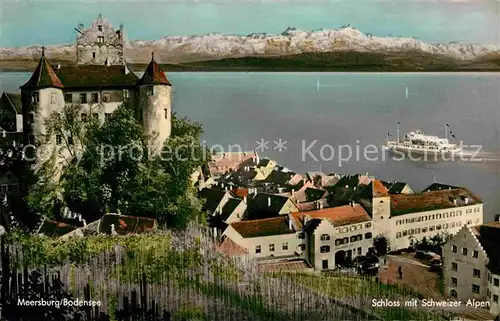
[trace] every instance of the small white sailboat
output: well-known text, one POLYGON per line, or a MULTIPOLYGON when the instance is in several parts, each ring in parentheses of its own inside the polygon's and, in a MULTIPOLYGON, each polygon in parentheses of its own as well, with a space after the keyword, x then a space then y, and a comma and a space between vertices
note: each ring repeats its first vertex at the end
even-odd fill
POLYGON ((406 87, 405 92, 405 97, 407 100, 409 95, 409 91, 408 87, 406 87))
POLYGON ((318 93, 320 89, 320 81, 318 77, 317 80, 316 87, 318 93))

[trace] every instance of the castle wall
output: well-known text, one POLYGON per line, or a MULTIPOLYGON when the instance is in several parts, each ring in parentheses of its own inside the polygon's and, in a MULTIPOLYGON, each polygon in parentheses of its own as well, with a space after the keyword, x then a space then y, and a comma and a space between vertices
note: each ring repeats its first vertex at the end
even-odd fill
POLYGON ((77 36, 77 64, 84 64, 101 65, 106 63, 107 60, 110 65, 119 65, 123 64, 123 55, 124 39, 123 26, 120 26, 120 30, 115 30, 108 21, 99 16, 92 24, 91 26, 85 29, 81 27, 77 36))
POLYGON ((145 86, 140 88, 141 105, 143 121, 145 132, 151 137, 149 149, 151 153, 159 153, 163 146, 164 141, 170 136, 171 132, 171 86, 157 85, 153 87, 153 95, 148 95, 148 91, 151 86, 145 86))

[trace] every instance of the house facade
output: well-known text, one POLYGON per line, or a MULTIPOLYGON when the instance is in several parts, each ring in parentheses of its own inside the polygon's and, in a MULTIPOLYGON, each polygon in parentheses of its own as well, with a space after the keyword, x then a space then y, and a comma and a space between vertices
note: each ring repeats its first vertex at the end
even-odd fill
POLYGON ((497 316, 500 314, 499 300, 500 296, 500 256, 498 248, 498 244, 500 244, 500 221, 486 224, 474 226, 463 226, 456 235, 451 238, 443 248, 443 276, 446 295, 451 298, 464 301, 471 299, 475 299, 490 302, 487 308, 492 315, 497 316))

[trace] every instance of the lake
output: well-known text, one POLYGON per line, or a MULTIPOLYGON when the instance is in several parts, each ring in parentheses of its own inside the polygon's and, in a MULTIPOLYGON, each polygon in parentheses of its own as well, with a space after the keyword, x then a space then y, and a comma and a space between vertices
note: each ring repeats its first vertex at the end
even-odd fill
MULTIPOLYGON (((435 181, 469 188, 485 201, 485 222, 493 220, 494 214, 500 211, 500 162, 494 160, 500 159, 500 75, 492 73, 303 73, 207 73, 203 72, 173 73, 167 75, 173 86, 173 107, 177 113, 202 123, 205 131, 203 137, 209 146, 219 144, 226 150, 236 143, 247 151, 259 147, 257 141, 269 142, 266 149, 257 151, 298 172, 321 170, 325 172, 352 173, 368 173, 384 180, 406 181, 415 190, 421 190, 435 181), (467 145, 480 145, 484 153, 492 153, 489 161, 422 162, 396 161, 379 150, 366 156, 362 154, 369 144, 379 147, 385 142, 388 131, 395 138, 397 121, 401 123, 401 134, 418 129, 444 138, 446 122, 455 135, 457 143, 462 141, 467 145), (339 154, 346 157, 349 147, 339 149, 339 145, 351 146, 353 156, 344 162, 339 162, 339 154), (286 149, 275 149, 280 139, 286 149)), ((19 91, 18 87, 28 80, 29 73, 0 73, 0 91, 19 91)))

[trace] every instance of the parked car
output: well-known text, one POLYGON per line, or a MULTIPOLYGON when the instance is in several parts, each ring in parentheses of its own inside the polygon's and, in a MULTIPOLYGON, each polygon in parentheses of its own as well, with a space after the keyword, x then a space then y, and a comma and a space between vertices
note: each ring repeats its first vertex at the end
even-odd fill
POLYGON ((430 264, 429 271, 436 272, 441 272, 442 270, 442 264, 441 260, 435 259, 433 259, 430 264))

